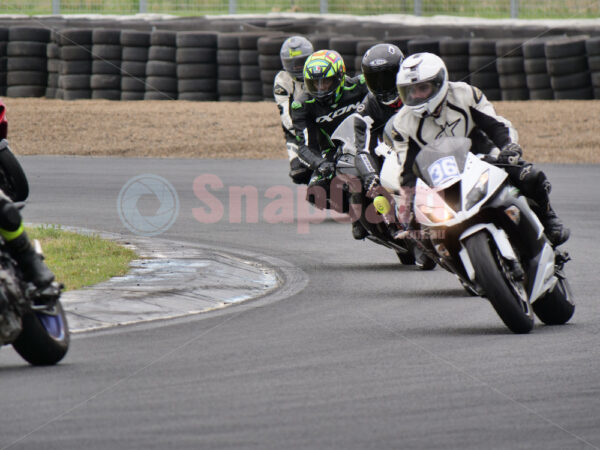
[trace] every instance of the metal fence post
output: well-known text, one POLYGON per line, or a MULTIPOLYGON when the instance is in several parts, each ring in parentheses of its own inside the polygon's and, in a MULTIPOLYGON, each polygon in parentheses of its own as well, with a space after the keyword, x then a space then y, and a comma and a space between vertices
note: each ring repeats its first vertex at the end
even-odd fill
POLYGON ((320 12, 321 14, 325 14, 328 13, 328 1, 326 0, 320 0, 320 12))
POLYGON ((236 0, 229 0, 229 14, 236 14, 237 6, 237 4, 236 0))
POLYGON ((52 14, 56 15, 60 14, 60 0, 52 0, 52 14))
POLYGON ((421 16, 422 14, 422 0, 414 0, 414 15, 417 16, 421 16))
POLYGON ((139 0, 139 13, 146 13, 147 11, 147 0, 139 0))
POLYGON ((511 0, 510 5, 510 14, 511 18, 518 18, 519 14, 519 0, 511 0))

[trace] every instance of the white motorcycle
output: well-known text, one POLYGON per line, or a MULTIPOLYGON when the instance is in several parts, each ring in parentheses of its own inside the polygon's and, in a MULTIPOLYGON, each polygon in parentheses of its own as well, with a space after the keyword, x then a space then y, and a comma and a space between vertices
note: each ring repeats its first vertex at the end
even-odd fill
MULTIPOLYGON (((567 253, 552 248, 544 233, 544 228, 526 200, 509 181, 506 172, 472 153, 470 139, 460 137, 444 137, 421 149, 416 158, 414 169, 418 176, 413 203, 414 219, 419 225, 416 236, 428 255, 442 267, 455 274, 470 293, 487 298, 507 327, 515 333, 528 333, 534 327, 534 312, 542 322, 549 325, 563 324, 570 320, 575 309, 569 285, 563 271, 564 264, 570 259, 567 253)), ((388 155, 389 173, 398 172, 398 159, 388 155)), ((383 169, 382 180, 390 179, 383 169)), ((394 190, 398 187, 386 186, 394 190)))

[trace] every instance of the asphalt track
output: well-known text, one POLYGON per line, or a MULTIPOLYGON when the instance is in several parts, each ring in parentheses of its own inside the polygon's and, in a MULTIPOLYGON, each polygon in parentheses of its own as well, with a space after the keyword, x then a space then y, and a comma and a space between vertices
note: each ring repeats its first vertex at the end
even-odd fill
POLYGON ((554 185, 553 202, 574 233, 567 246, 574 258, 567 270, 579 306, 571 323, 557 328, 538 324, 530 335, 511 335, 484 300, 465 296, 454 277, 439 269, 429 273, 399 265, 393 253, 374 244, 353 241, 349 225, 330 220, 309 226, 309 233, 299 233, 307 219, 277 224, 266 223, 263 212, 272 199, 265 198, 266 189, 280 184, 294 194, 283 161, 219 161, 30 157, 22 160, 33 190, 25 214, 27 221, 56 223, 128 234, 119 218, 115 202, 122 186, 133 177, 147 172, 165 177, 175 186, 181 203, 177 222, 160 238, 207 244, 261 254, 291 263, 307 276, 288 280, 299 289, 192 318, 127 327, 76 336, 64 362, 52 368, 29 368, 10 347, 0 349, 0 449, 233 449, 587 449, 600 448, 600 318, 598 269, 600 218, 597 182, 599 166, 544 166, 554 185), (194 179, 204 174, 216 175, 224 184, 222 190, 208 189, 225 206, 225 216, 215 224, 198 223, 193 210, 203 205, 194 192, 194 179), (256 186, 260 213, 258 223, 233 223, 227 215, 230 186, 256 186))

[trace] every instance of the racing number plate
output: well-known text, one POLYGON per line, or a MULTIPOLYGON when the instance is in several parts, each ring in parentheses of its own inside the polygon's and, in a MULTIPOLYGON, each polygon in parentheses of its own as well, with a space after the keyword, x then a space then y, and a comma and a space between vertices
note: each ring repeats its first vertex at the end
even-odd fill
POLYGON ((428 171, 434 186, 438 186, 441 185, 450 179, 456 177, 460 175, 456 161, 454 156, 447 156, 436 161, 428 167, 428 171))

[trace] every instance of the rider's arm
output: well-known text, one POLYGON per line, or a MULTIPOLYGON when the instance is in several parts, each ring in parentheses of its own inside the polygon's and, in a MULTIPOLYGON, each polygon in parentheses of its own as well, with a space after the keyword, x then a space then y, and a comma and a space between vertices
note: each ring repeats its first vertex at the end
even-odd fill
POLYGON ((468 98, 470 112, 475 125, 479 128, 483 130, 498 148, 502 148, 510 143, 518 143, 518 134, 512 123, 505 118, 497 114, 493 106, 481 91, 476 87, 471 86, 470 98, 468 98))
POLYGON ((298 146, 298 157, 301 162, 313 170, 316 170, 320 164, 325 160, 321 157, 309 147, 309 138, 310 132, 309 127, 314 127, 316 126, 310 117, 305 102, 301 100, 295 100, 292 104, 291 116, 294 129, 298 146))
POLYGON ((281 124, 287 141, 295 141, 295 135, 290 110, 291 101, 293 101, 294 89, 293 81, 287 72, 281 70, 276 76, 274 80, 273 89, 274 98, 280 114, 281 124))

